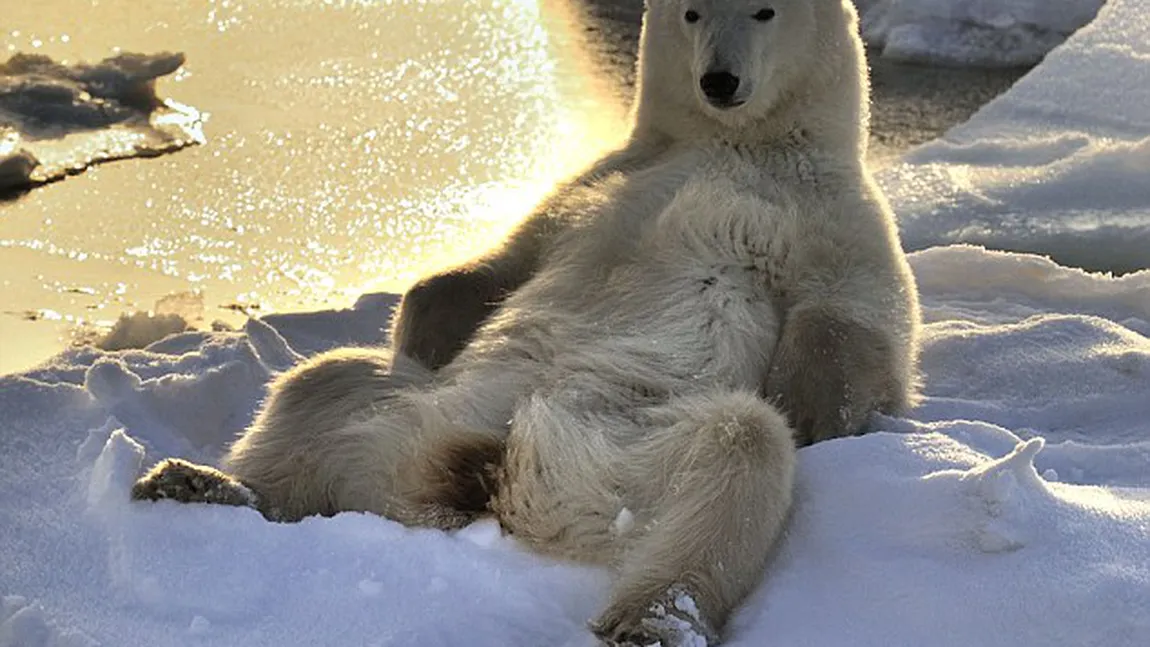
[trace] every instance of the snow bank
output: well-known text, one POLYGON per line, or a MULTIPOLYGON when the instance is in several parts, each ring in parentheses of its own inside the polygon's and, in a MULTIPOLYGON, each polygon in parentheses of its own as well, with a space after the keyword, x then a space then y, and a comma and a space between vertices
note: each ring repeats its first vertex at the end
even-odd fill
POLYGON ((968 122, 906 156, 903 163, 886 169, 879 178, 900 218, 904 246, 912 250, 948 243, 973 243, 993 248, 1046 254, 1065 264, 1100 270, 1129 271, 1150 266, 1150 136, 1150 26, 1143 3, 1133 0, 1111 0, 1095 21, 1074 36, 1007 93, 987 105, 968 122))
POLYGON ((857 0, 864 39, 870 45, 880 48, 884 57, 938 64, 967 65, 1002 67, 1033 65, 1094 17, 1105 0, 857 0))
POLYGON ((155 95, 154 80, 172 73, 185 63, 182 53, 145 54, 123 53, 94 64, 61 65, 40 54, 16 54, 0 65, 0 195, 60 179, 98 162, 137 156, 153 156, 203 142, 202 123, 204 116, 193 109, 171 101, 162 101, 155 95))

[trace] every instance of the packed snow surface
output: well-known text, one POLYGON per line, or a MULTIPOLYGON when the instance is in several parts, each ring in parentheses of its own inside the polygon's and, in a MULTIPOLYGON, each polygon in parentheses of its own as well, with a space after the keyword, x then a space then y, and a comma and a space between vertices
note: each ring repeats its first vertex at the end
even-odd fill
MULTIPOLYGON (((1111 0, 1095 22, 1058 49, 1015 89, 943 140, 927 146, 881 178, 903 223, 924 306, 923 403, 905 418, 874 417, 871 434, 826 442, 800 450, 795 512, 767 577, 727 628, 727 644, 969 647, 1146 647, 1150 640, 1150 270, 1115 276, 1066 267, 1041 256, 984 249, 964 242, 1074 254, 1093 265, 1150 263, 1132 240, 1150 227, 1145 186, 1150 26, 1137 0, 1111 0)), ((0 646, 270 645, 591 646, 585 623, 607 603, 608 573, 533 556, 487 520, 454 533, 408 528, 369 514, 348 514, 275 525, 249 509, 127 501, 130 484, 151 462, 170 455, 211 463, 251 418, 270 377, 307 356, 337 345, 381 343, 395 296, 367 294, 350 310, 268 316, 234 332, 186 330, 133 350, 75 349, 36 370, 0 379, 0 646)), ((170 330, 146 319, 124 319, 120 333, 128 346, 146 343, 170 330)), ((615 521, 621 530, 633 523, 629 511, 615 521)), ((684 598, 675 610, 689 614, 693 603, 684 598)))

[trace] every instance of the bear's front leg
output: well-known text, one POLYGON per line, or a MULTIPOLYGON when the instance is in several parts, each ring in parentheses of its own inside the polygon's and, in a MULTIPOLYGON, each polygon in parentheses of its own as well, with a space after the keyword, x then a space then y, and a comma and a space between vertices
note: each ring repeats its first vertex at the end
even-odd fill
POLYGON ((502 302, 522 282, 510 273, 500 271, 492 265, 477 263, 472 266, 457 268, 424 278, 409 289, 404 295, 393 321, 391 336, 393 349, 400 354, 417 360, 430 369, 437 370, 452 361, 466 345, 477 330, 502 302))
POLYGON ((534 276, 554 239, 580 218, 586 208, 586 189, 616 173, 627 173, 652 166, 671 144, 664 137, 649 134, 641 139, 632 139, 622 148, 606 155, 577 177, 559 187, 539 204, 498 248, 467 264, 425 277, 406 292, 392 321, 391 346, 396 352, 419 361, 428 368, 436 370, 450 363, 468 343, 474 334, 499 307, 506 298, 534 276))
POLYGON ((905 385, 901 385, 896 369, 895 351, 889 334, 852 320, 843 314, 829 310, 812 308, 789 313, 784 323, 764 388, 765 396, 787 414, 795 430, 795 445, 803 446, 828 439, 860 433, 869 413, 876 410, 892 412, 905 400, 905 385))
POLYGON ((169 458, 157 464, 135 483, 131 491, 131 499, 157 501, 167 499, 185 503, 206 503, 258 508, 258 500, 255 493, 236 479, 210 466, 198 465, 181 459, 169 458))

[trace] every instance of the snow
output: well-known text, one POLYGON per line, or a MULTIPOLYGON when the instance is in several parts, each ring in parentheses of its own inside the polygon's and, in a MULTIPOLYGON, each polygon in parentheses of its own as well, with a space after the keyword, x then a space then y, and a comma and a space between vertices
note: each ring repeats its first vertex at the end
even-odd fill
MULTIPOLYGON (((1150 375, 1150 271, 1115 279, 1064 267, 1037 257, 953 245, 913 254, 911 262, 922 283, 926 317, 925 402, 909 419, 877 419, 874 434, 824 443, 801 451, 797 510, 771 573, 731 626, 729 644, 834 644, 849 635, 854 645, 1143 645, 1150 634, 1150 375), (945 281, 957 267, 966 269, 960 280, 945 281)), ((267 379, 312 338, 318 321, 345 320, 345 332, 382 324, 379 296, 353 310, 266 318, 239 332, 185 332, 136 351, 73 350, 41 370, 0 379, 0 413, 5 423, 0 469, 0 593, 7 597, 0 645, 49 644, 362 644, 425 645, 593 645, 584 624, 607 601, 607 573, 532 556, 487 520, 452 534, 403 527, 371 515, 347 514, 289 525, 268 523, 253 509, 130 503, 126 495, 133 479, 156 459, 172 454, 209 462, 250 417, 267 379)), ((356 343, 363 339, 332 327, 329 342, 356 343)), ((690 614, 689 600, 675 600, 677 609, 690 614)))
POLYGON ((1094 17, 1105 0, 855 0, 860 11, 863 34, 868 44, 880 48, 886 58, 941 64, 974 65, 1004 67, 1036 64, 1051 50, 1094 17))
MULTIPOLYGON (((1150 196, 1143 189, 1147 159, 1150 26, 1137 0, 1111 0, 1094 23, 1074 36, 1010 92, 943 139, 911 154, 881 179, 902 219, 924 307, 924 402, 906 418, 874 417, 874 433, 822 443, 800 451, 795 511, 767 576, 727 630, 728 645, 1142 647, 1150 639, 1150 270, 1116 276, 1088 272, 1020 251, 991 251, 968 242, 1071 256, 1092 267, 1150 267, 1137 237, 1149 230, 1150 196)), ((594 642, 585 625, 605 605, 611 583, 608 572, 536 557, 485 521, 453 533, 407 528, 373 515, 349 514, 274 525, 251 509, 128 501, 132 479, 167 455, 211 463, 252 417, 269 379, 306 356, 340 344, 381 343, 394 296, 375 293, 346 310, 267 316, 236 331, 182 331, 135 350, 73 349, 35 370, 0 380, 0 646, 361 644, 590 647, 594 642)), ((135 341, 144 344, 159 334, 139 320, 135 341)), ((692 613, 693 601, 677 598, 668 612, 692 613)))

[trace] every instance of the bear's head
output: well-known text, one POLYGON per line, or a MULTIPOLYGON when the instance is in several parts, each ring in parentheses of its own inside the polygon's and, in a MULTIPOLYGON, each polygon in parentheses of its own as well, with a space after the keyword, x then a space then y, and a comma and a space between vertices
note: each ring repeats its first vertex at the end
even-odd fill
POLYGON ((675 139, 710 137, 749 143, 783 137, 799 130, 840 145, 865 133, 868 101, 865 62, 852 0, 648 0, 640 47, 640 88, 635 111, 636 129, 648 128, 675 139))

